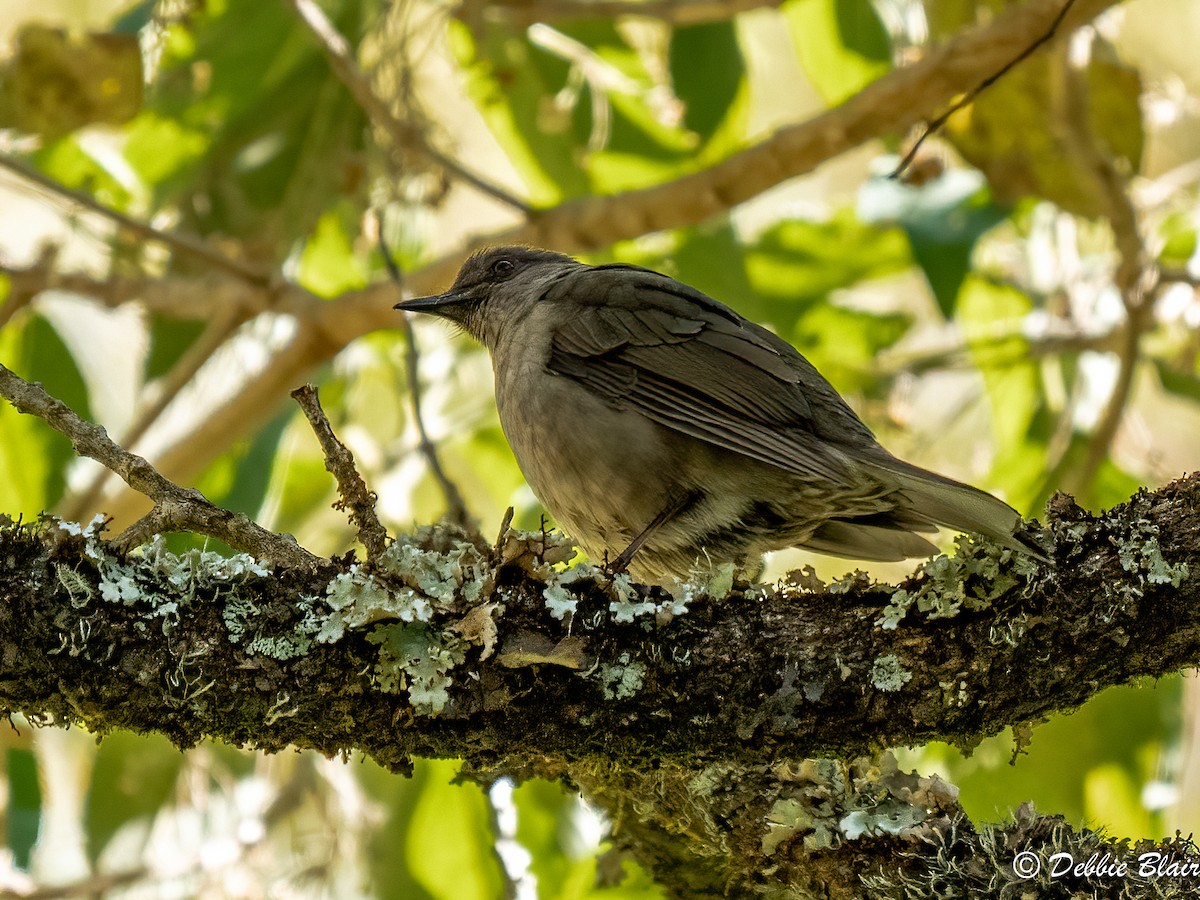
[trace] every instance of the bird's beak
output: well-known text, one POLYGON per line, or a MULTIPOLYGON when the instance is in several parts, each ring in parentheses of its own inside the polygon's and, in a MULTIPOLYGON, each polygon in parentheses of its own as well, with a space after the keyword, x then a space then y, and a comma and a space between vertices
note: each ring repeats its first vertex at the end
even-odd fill
POLYGON ((463 301, 467 299, 456 292, 452 290, 442 294, 405 300, 394 305, 394 309, 413 312, 439 313, 446 307, 463 301))

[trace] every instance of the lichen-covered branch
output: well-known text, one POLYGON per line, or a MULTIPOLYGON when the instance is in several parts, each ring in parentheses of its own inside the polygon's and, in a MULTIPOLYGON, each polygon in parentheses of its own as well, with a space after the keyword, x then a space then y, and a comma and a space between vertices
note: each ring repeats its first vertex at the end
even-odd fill
MULTIPOLYGON (((369 572, 352 563, 269 573, 248 557, 169 553, 157 542, 127 554, 88 529, 45 522, 0 527, 0 709, 38 722, 163 732, 184 747, 208 737, 275 750, 292 745, 332 754, 359 748, 392 769, 404 770, 411 756, 459 756, 482 776, 535 773, 572 780, 609 809, 630 846, 681 896, 706 896, 729 884, 828 881, 837 869, 901 880, 945 863, 939 844, 982 854, 985 837, 962 818, 950 788, 895 772, 885 762, 799 763, 814 756, 852 759, 890 745, 942 738, 962 744, 1079 704, 1104 687, 1200 664, 1200 476, 1192 476, 1093 519, 1062 497, 1053 504, 1045 536, 1056 567, 967 540, 957 557, 932 559, 901 585, 880 585, 856 575, 826 586, 802 575, 776 589, 735 583, 719 571, 665 594, 588 567, 562 568, 572 550, 553 535, 506 533, 495 555, 486 555, 454 531, 431 529, 392 542, 369 572)), ((1003 831, 1066 840, 1074 833, 1038 821, 1003 831)), ((1020 847, 1010 842, 988 851, 998 859, 1020 847)))

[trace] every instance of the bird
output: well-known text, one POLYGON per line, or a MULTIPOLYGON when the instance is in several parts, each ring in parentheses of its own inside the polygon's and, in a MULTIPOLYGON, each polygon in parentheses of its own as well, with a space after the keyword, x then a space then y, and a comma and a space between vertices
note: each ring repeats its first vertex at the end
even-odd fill
POLYGON ((984 535, 1005 548, 1045 558, 1033 541, 1019 535, 1024 521, 1014 509, 991 494, 901 460, 887 451, 828 381, 793 345, 728 306, 665 274, 624 263, 590 265, 551 250, 503 245, 471 254, 445 293, 398 302, 395 309, 439 315, 482 343, 491 355, 499 420, 525 479, 556 523, 593 559, 648 585, 684 580, 699 567, 733 563, 738 572, 755 573, 765 552, 793 547, 856 560, 893 561, 933 555, 938 549, 924 536, 944 527, 984 535))

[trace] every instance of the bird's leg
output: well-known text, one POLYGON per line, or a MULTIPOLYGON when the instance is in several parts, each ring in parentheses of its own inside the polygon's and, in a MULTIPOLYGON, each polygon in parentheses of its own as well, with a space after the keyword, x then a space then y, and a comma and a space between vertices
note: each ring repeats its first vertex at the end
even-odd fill
POLYGON ((618 557, 607 566, 608 574, 613 575, 625 572, 635 555, 660 527, 693 505, 703 497, 703 491, 696 489, 686 491, 675 491, 671 493, 667 504, 654 518, 633 540, 618 557))

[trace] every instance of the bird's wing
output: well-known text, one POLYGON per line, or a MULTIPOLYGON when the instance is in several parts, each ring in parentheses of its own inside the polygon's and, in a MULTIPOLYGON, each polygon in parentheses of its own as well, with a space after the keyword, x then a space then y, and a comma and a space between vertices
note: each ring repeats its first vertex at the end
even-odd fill
POLYGON ((618 407, 635 411, 659 424, 723 448, 804 476, 844 480, 849 455, 888 458, 873 436, 824 378, 789 344, 707 296, 665 276, 630 266, 603 266, 581 270, 556 283, 544 298, 550 302, 570 297, 572 316, 553 332, 549 370, 580 383, 618 407))

